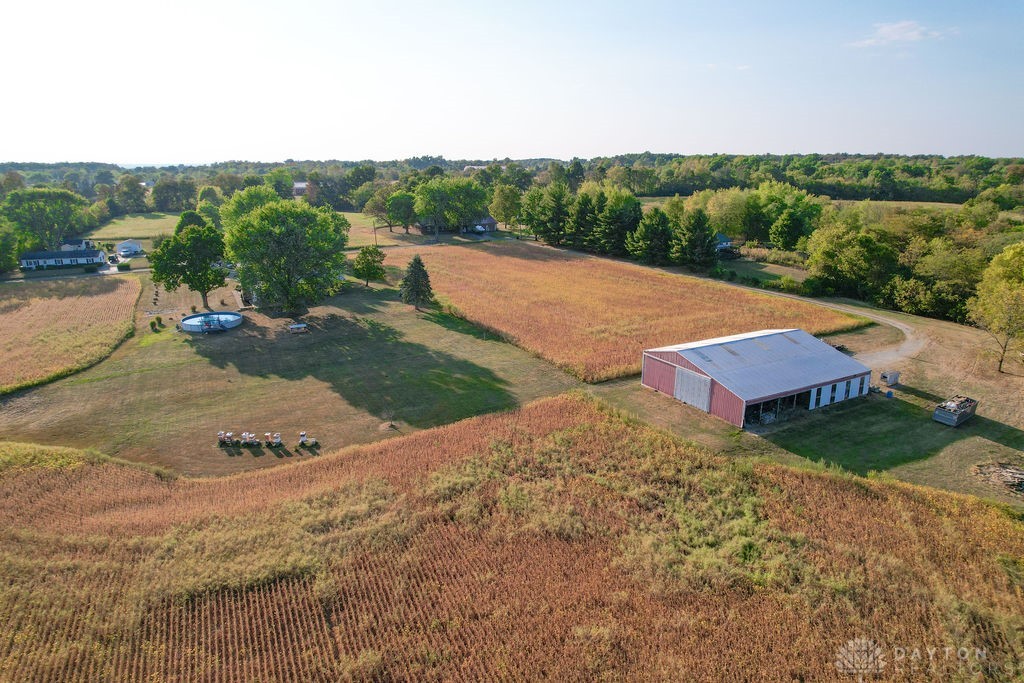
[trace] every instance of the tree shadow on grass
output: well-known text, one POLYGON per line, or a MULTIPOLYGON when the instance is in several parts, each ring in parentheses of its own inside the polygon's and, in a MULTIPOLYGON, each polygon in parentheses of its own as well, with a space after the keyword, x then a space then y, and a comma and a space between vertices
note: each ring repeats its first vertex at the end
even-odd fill
MULTIPOLYGON (((963 425, 954 428, 932 420, 932 410, 898 398, 869 397, 842 403, 816 411, 765 435, 767 440, 795 454, 813 461, 837 465, 863 476, 870 471, 884 471, 912 462, 929 458, 954 443, 973 437, 980 437, 1016 450, 1024 450, 1024 431, 977 414, 963 425)), ((925 392, 917 392, 930 400, 932 395, 925 392)))
POLYGON ((502 337, 497 334, 468 321, 451 314, 438 310, 431 310, 424 313, 423 317, 440 326, 448 330, 469 336, 478 339, 488 341, 502 341, 502 337))
POLYGON ((314 331, 307 334, 290 334, 284 330, 251 329, 249 334, 189 338, 185 342, 215 367, 233 367, 243 375, 299 381, 310 377, 325 383, 346 402, 383 420, 391 417, 418 428, 437 426, 482 413, 514 407, 518 401, 508 389, 508 382, 487 368, 437 349, 405 340, 402 331, 372 319, 331 315, 303 318, 314 331))

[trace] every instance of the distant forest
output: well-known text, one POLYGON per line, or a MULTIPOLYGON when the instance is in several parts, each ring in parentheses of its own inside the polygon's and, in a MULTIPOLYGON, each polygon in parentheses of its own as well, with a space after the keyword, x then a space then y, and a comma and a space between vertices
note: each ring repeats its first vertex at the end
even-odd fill
POLYGON ((449 160, 432 155, 392 161, 287 161, 274 163, 229 161, 212 164, 129 168, 99 163, 0 163, 0 174, 13 170, 23 177, 26 185, 61 185, 88 198, 96 197, 95 185, 115 185, 117 177, 128 172, 151 183, 166 175, 191 177, 199 184, 210 183, 217 175, 265 175, 279 169, 287 169, 295 181, 305 181, 311 173, 342 175, 358 167, 374 167, 378 180, 397 180, 410 173, 435 167, 447 173, 473 175, 487 167, 517 165, 541 181, 555 166, 582 171, 586 180, 609 181, 639 196, 684 196, 708 189, 755 188, 767 181, 781 181, 816 195, 853 200, 871 199, 963 203, 987 189, 1024 182, 1024 158, 992 158, 976 156, 814 154, 802 155, 693 155, 644 153, 563 162, 555 159, 449 160))

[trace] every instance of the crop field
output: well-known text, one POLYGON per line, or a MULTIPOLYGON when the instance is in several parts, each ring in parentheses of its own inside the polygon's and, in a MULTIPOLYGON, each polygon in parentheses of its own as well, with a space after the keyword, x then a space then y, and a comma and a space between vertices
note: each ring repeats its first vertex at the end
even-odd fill
MULTIPOLYGON (((495 332, 590 383, 639 373, 642 349, 768 328, 799 327, 813 334, 824 334, 861 326, 860 320, 812 304, 741 290, 711 281, 678 275, 627 263, 511 241, 468 247, 444 246, 420 250, 429 272, 435 293, 467 319, 495 332)), ((406 250, 389 253, 387 264, 404 267, 412 255, 406 250)))
POLYGON ((168 236, 172 234, 179 219, 179 214, 154 212, 139 214, 129 214, 115 219, 94 231, 87 236, 91 239, 105 241, 114 241, 128 239, 151 239, 158 236, 168 236))
POLYGON ((834 680, 837 649, 854 637, 875 639, 889 659, 886 675, 902 680, 957 679, 959 659, 940 661, 938 670, 891 658, 895 647, 963 647, 986 652, 983 665, 1010 672, 1024 658, 1024 523, 1004 511, 973 499, 911 486, 720 459, 638 423, 624 420, 591 399, 572 394, 537 402, 510 413, 490 415, 324 456, 295 466, 216 479, 174 478, 79 451, 0 443, 0 678, 10 680, 424 680, 539 679, 834 680))
MULTIPOLYGON (((577 381, 537 358, 453 316, 438 311, 419 313, 399 302, 393 289, 355 285, 302 315, 311 332, 291 335, 286 326, 295 320, 246 310, 244 325, 221 335, 187 335, 174 329, 177 322, 201 301, 184 287, 173 293, 153 288, 147 275, 138 276, 144 285, 136 334, 103 362, 79 374, 7 400, 0 411, 0 435, 9 440, 98 449, 107 454, 166 467, 191 475, 220 475, 314 458, 317 452, 295 447, 298 431, 308 431, 332 449, 373 441, 517 405, 577 386, 577 381), (217 431, 281 432, 289 446, 285 449, 221 449, 215 445, 217 431), (155 333, 148 326, 159 314, 165 326, 155 333)), ((236 309, 235 293, 226 287, 210 294, 211 307, 236 309)))
POLYGON ((0 287, 0 376, 0 395, 67 375, 93 364, 108 355, 134 328, 133 311, 140 292, 140 282, 134 277, 103 276, 79 279, 9 284, 0 287))
POLYGON ((392 246, 420 244, 430 238, 421 234, 417 229, 410 228, 408 235, 401 226, 393 226, 390 230, 386 225, 381 225, 375 228, 373 218, 361 212, 341 212, 350 222, 349 238, 347 247, 352 249, 375 244, 382 247, 387 246, 392 246))

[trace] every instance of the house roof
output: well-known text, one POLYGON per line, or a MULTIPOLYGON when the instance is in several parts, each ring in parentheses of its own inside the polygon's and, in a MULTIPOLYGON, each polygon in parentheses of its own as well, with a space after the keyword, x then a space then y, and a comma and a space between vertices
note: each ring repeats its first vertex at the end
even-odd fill
POLYGON ((92 250, 60 251, 46 251, 28 252, 23 254, 18 258, 22 260, 68 259, 73 258, 93 258, 101 256, 100 250, 92 250))
POLYGON ((123 245, 136 245, 141 246, 141 241, 133 239, 129 239, 118 243, 117 246, 119 247, 123 245))
POLYGON ((770 329, 658 348, 650 351, 674 351, 745 401, 752 402, 775 396, 797 393, 805 389, 870 372, 869 368, 802 330, 796 329, 770 329))
POLYGON ((70 246, 81 246, 92 241, 82 238, 72 238, 63 240, 62 244, 70 246))

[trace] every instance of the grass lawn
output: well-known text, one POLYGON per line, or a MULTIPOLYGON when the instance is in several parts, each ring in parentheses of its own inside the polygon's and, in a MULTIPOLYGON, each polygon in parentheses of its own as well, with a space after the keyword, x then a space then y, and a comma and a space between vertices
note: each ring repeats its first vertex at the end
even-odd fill
MULTIPOLYGON (((962 205, 955 203, 934 202, 922 201, 904 201, 900 200, 886 201, 871 200, 870 205, 878 207, 884 211, 903 210, 910 211, 916 209, 934 209, 956 211, 960 209, 962 205)), ((838 207, 845 207, 861 204, 863 200, 833 200, 834 205, 838 207)))
POLYGON ((101 241, 116 241, 128 239, 150 240, 158 236, 168 236, 172 234, 179 219, 179 213, 155 213, 130 214, 117 218, 87 235, 88 238, 101 241))
POLYGON ((638 197, 642 207, 645 212, 650 209, 655 207, 662 208, 665 203, 673 197, 662 196, 657 197, 638 197))
POLYGON ((721 267, 725 270, 734 270, 739 277, 755 278, 763 282, 778 280, 785 276, 789 277, 798 282, 804 281, 808 276, 808 271, 800 268, 744 259, 721 261, 721 267))
MULTIPOLYGON (((300 429, 308 431, 332 449, 448 423, 477 414, 505 409, 577 386, 577 382, 546 363, 451 316, 437 312, 418 312, 398 302, 395 289, 356 287, 310 310, 303 318, 314 331, 301 336, 287 333, 288 318, 273 318, 247 310, 244 326, 221 335, 189 336, 174 330, 174 324, 199 298, 187 291, 161 292, 154 304, 152 287, 145 275, 136 335, 102 363, 78 375, 8 399, 0 416, 0 431, 7 440, 95 448, 109 454, 164 466, 190 475, 225 474, 309 457, 295 450, 280 458, 268 452, 234 454, 213 445, 218 430, 280 432, 293 444, 300 429), (157 334, 148 330, 149 319, 162 314, 166 328, 157 334), (397 428, 386 427, 391 416, 397 428)), ((221 309, 220 299, 232 304, 230 289, 210 295, 211 306, 221 309)))
POLYGON ((394 246, 422 244, 431 237, 420 234, 418 230, 411 228, 407 235, 401 226, 395 226, 390 229, 386 226, 374 227, 374 222, 372 218, 361 212, 342 212, 351 224, 349 235, 348 248, 354 249, 375 244, 374 232, 376 232, 376 245, 381 246, 394 246))

